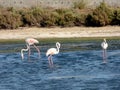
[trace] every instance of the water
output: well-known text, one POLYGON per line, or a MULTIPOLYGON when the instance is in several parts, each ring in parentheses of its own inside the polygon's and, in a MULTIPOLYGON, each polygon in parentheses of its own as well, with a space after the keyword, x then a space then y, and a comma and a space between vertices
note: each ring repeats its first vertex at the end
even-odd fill
POLYGON ((26 52, 25 54, 25 59, 21 61, 20 53, 20 49, 22 49, 26 45, 22 44, 0 45, 0 90, 119 90, 120 88, 120 50, 119 41, 112 40, 110 41, 109 42, 109 47, 107 51, 107 55, 108 55, 107 59, 107 63, 103 63, 102 56, 102 51, 100 45, 101 41, 91 41, 72 43, 62 43, 61 46, 60 52, 59 54, 54 56, 53 59, 54 63, 54 67, 50 67, 48 63, 47 57, 45 56, 45 52, 46 52, 48 48, 56 46, 54 44, 48 45, 47 44, 39 47, 40 49, 41 47, 41 57, 39 60, 38 55, 34 48, 32 48, 32 52, 29 60, 26 52))

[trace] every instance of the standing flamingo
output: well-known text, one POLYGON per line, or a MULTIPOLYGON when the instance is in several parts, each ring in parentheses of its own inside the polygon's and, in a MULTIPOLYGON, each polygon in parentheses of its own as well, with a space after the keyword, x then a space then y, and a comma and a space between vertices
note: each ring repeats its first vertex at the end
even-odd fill
POLYGON ((39 58, 40 56, 40 51, 35 44, 39 43, 39 41, 33 38, 28 38, 25 40, 27 48, 25 49, 21 49, 21 56, 23 60, 24 58, 24 56, 23 52, 26 51, 30 51, 28 52, 29 58, 31 53, 30 46, 33 45, 35 47, 39 54, 39 58))
POLYGON ((107 52, 106 51, 108 47, 108 42, 107 44, 105 37, 104 40, 101 44, 101 45, 103 49, 103 58, 104 62, 106 62, 107 56, 107 52))
POLYGON ((58 48, 51 48, 47 50, 46 55, 47 56, 48 56, 49 65, 52 66, 53 64, 52 56, 59 53, 60 45, 59 41, 58 43, 57 41, 56 46, 58 48))

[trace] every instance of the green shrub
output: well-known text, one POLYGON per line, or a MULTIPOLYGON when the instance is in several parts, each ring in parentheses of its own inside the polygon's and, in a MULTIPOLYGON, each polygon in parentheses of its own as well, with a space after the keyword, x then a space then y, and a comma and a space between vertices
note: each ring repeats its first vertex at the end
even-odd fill
POLYGON ((84 26, 82 25, 91 26, 97 26, 114 25, 120 25, 120 8, 115 9, 117 8, 112 9, 103 2, 97 7, 93 10, 94 9, 87 9, 89 8, 84 9, 86 4, 85 4, 84 0, 81 0, 80 3, 76 3, 74 7, 74 9, 52 9, 48 8, 44 9, 40 7, 35 7, 27 9, 28 8, 18 9, 18 10, 12 7, 8 8, 4 8, 0 7, 0 29, 15 29, 22 26, 31 26, 46 27, 59 26, 63 27, 78 26, 84 26), (83 10, 80 10, 81 9, 83 10))
POLYGON ((88 14, 86 20, 86 25, 89 26, 102 26, 109 25, 111 21, 111 17, 110 17, 112 14, 112 10, 103 2, 99 5, 101 6, 99 6, 94 10, 92 14, 88 14))
POLYGON ((40 8, 35 7, 21 12, 19 13, 21 13, 23 22, 26 27, 26 25, 29 26, 40 26, 40 22, 42 18, 41 18, 43 14, 43 10, 40 8))
POLYGON ((112 25, 120 25, 120 8, 116 9, 113 11, 112 19, 111 24, 112 25))
POLYGON ((40 22, 41 27, 48 27, 55 26, 56 18, 55 17, 55 13, 52 12, 52 13, 48 11, 44 12, 44 14, 42 16, 42 20, 40 22))
POLYGON ((25 14, 24 12, 23 19, 24 26, 35 26, 37 22, 32 13, 33 12, 26 12, 25 14))
POLYGON ((11 29, 15 29, 18 28, 23 24, 21 20, 21 15, 16 13, 17 14, 12 13, 14 14, 11 14, 11 18, 12 16, 11 21, 11 29))
POLYGON ((58 26, 66 27, 69 26, 74 26, 74 23, 75 15, 71 10, 63 9, 57 9, 56 11, 58 14, 58 16, 56 20, 58 20, 56 22, 58 26))
POLYGON ((36 26, 41 26, 40 23, 42 19, 42 17, 43 17, 45 13, 45 9, 43 9, 40 7, 36 7, 32 8, 32 13, 36 21, 36 26))
POLYGON ((75 26, 81 26, 85 25, 85 23, 86 15, 80 14, 76 14, 74 22, 75 26))
POLYGON ((16 14, 11 12, 8 12, 0 14, 0 29, 15 29, 21 26, 22 24, 21 19, 21 15, 20 15, 16 13, 16 14))

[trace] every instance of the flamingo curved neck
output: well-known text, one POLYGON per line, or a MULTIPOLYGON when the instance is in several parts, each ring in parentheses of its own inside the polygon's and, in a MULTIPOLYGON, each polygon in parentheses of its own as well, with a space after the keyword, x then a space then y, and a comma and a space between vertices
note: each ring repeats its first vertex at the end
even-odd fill
POLYGON ((26 44, 27 48, 26 49, 22 49, 22 51, 28 51, 30 47, 28 44, 26 44))
POLYGON ((57 48, 57 50, 56 54, 60 53, 59 52, 59 48, 57 48))
POLYGON ((24 53, 24 51, 28 51, 29 50, 29 46, 28 44, 26 49, 22 49, 21 52, 21 56, 23 60, 24 57, 23 51, 24 53))
POLYGON ((59 52, 59 48, 61 47, 57 44, 56 43, 57 51, 57 55, 59 52))

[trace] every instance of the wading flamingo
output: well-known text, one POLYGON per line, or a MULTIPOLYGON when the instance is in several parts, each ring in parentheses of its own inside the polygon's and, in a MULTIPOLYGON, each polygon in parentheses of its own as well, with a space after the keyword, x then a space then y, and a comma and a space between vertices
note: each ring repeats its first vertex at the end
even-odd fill
POLYGON ((39 43, 39 41, 33 38, 28 38, 25 40, 27 48, 25 49, 21 49, 21 56, 23 60, 24 58, 24 54, 23 53, 24 51, 28 51, 28 56, 30 57, 31 52, 30 47, 32 44, 38 52, 39 54, 39 58, 40 56, 40 51, 36 45, 34 45, 39 43))
POLYGON ((105 37, 104 40, 101 44, 101 45, 103 49, 103 59, 106 64, 107 56, 107 52, 106 51, 108 47, 108 42, 107 44, 105 37))
POLYGON ((48 56, 49 65, 52 66, 53 66, 53 63, 52 56, 59 53, 60 45, 59 41, 58 43, 57 41, 56 46, 58 48, 51 48, 47 50, 46 55, 47 56, 48 56))

